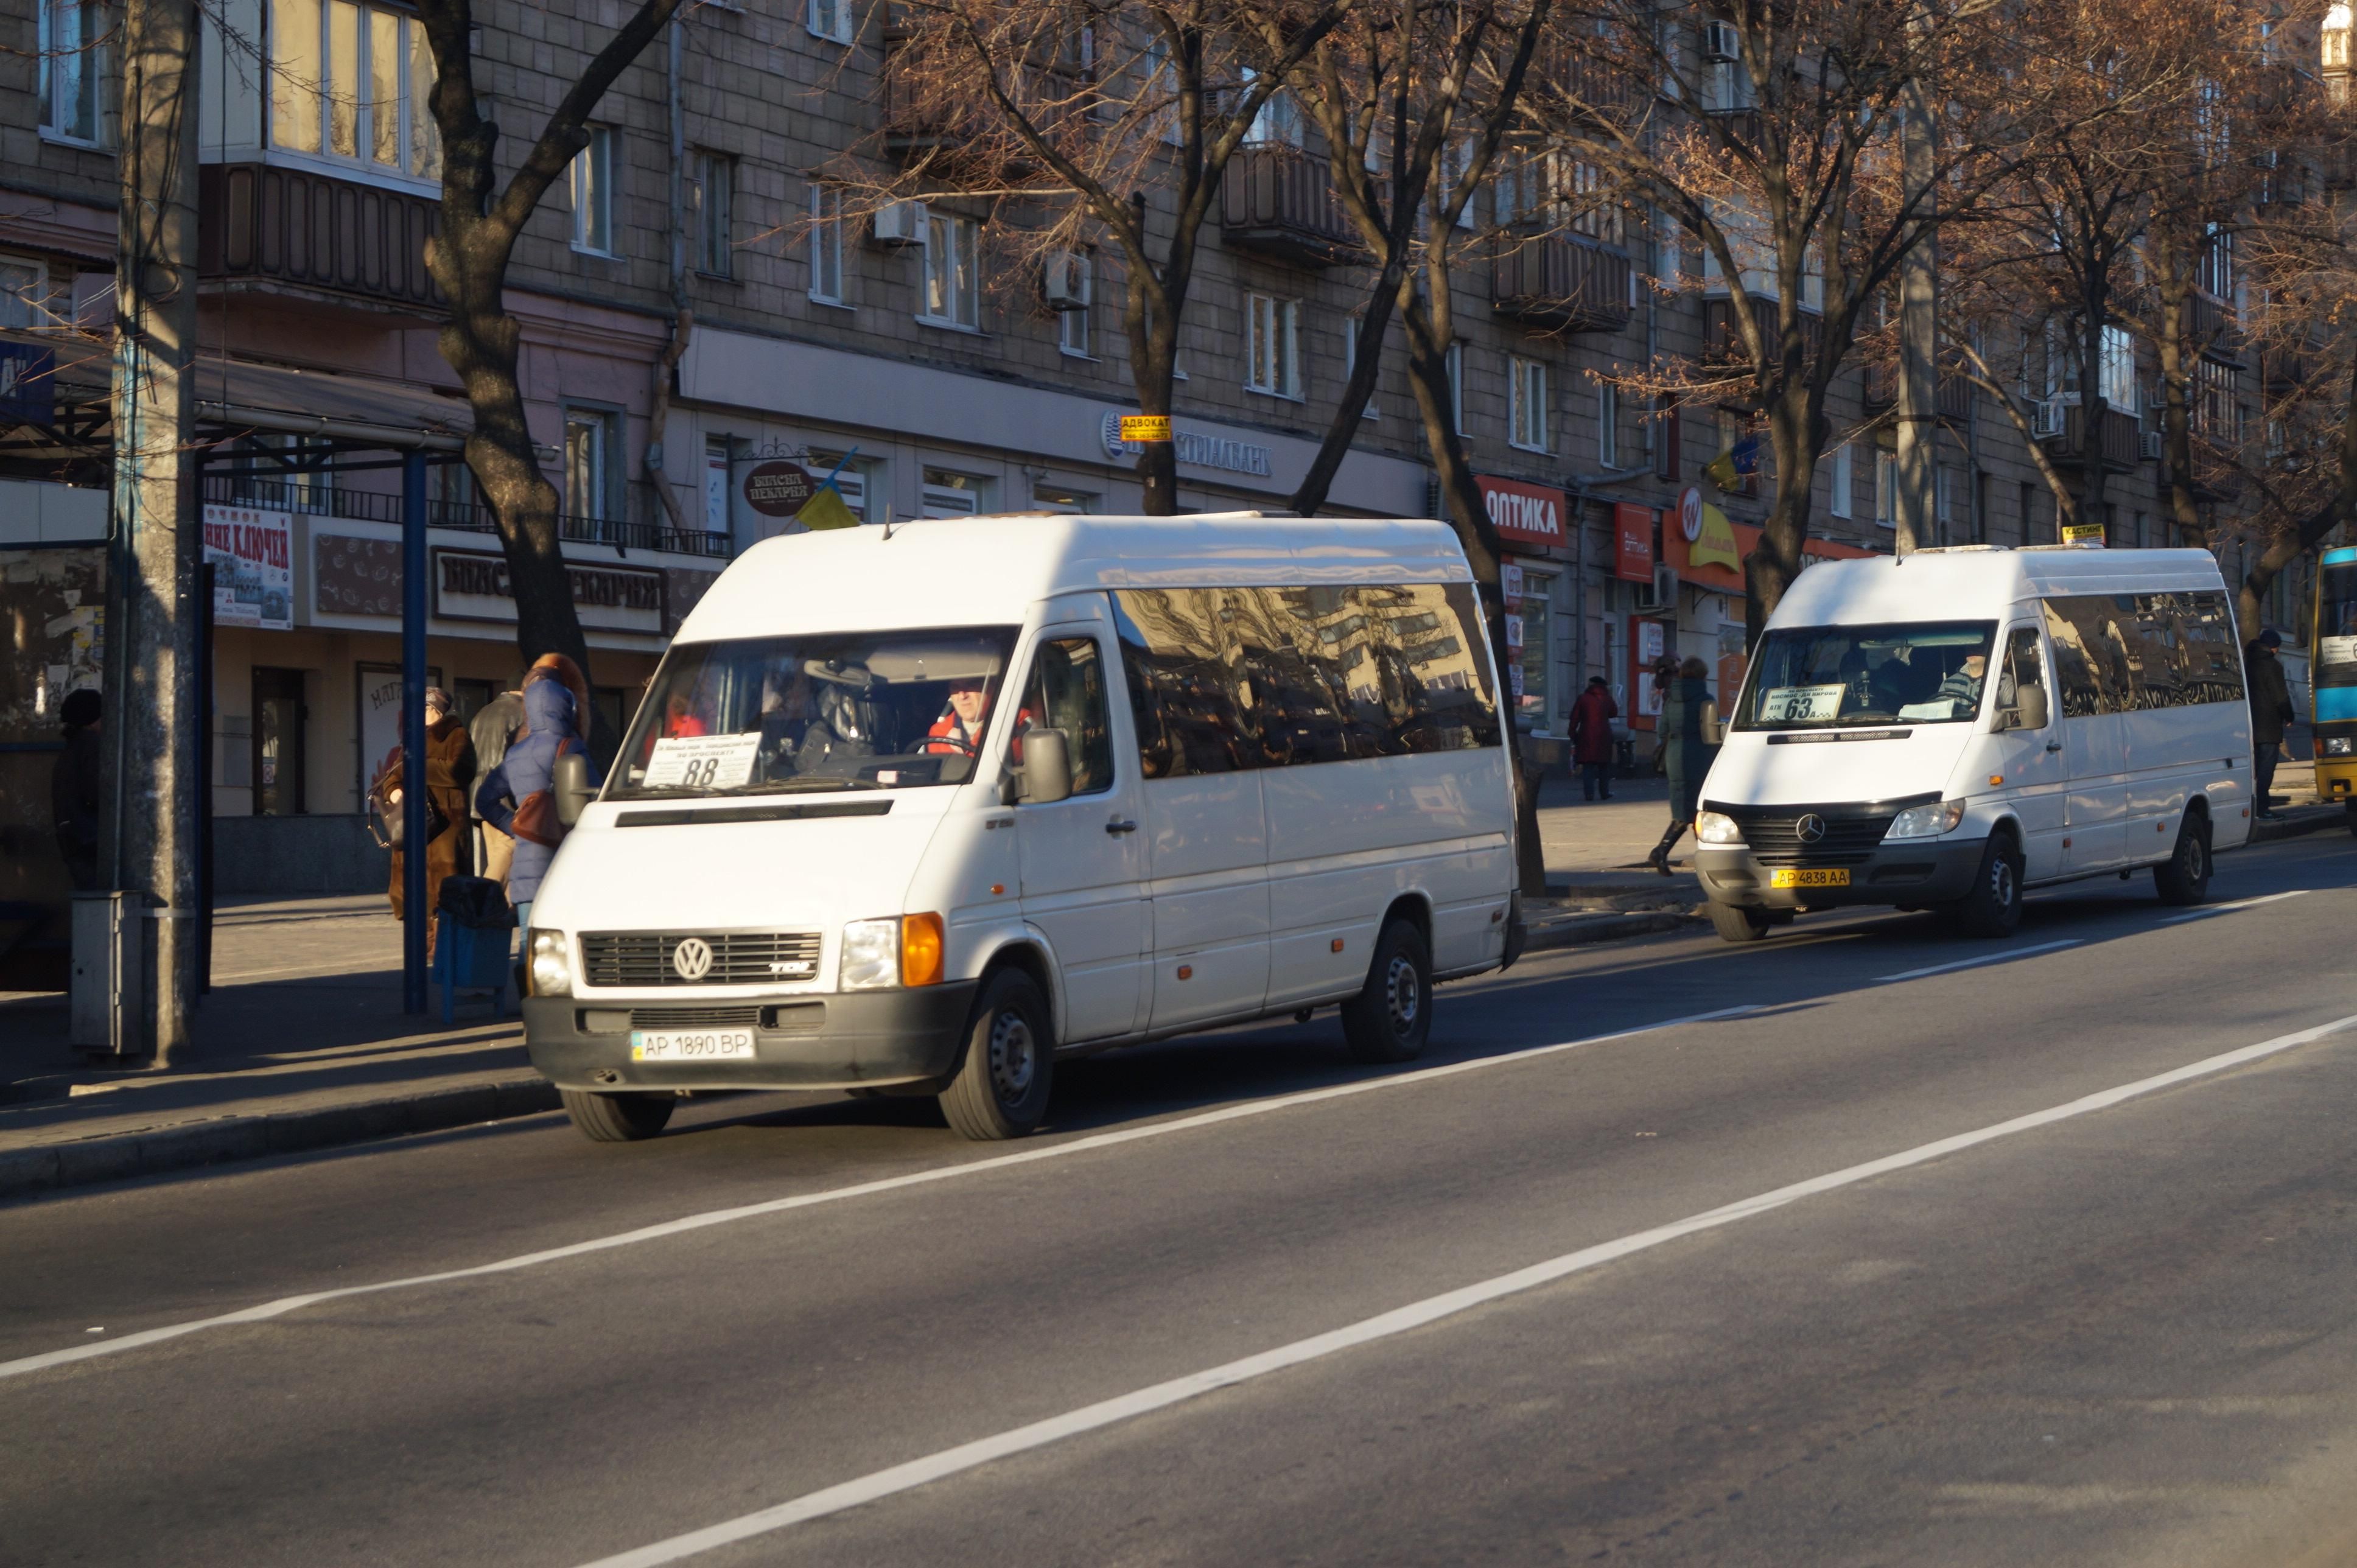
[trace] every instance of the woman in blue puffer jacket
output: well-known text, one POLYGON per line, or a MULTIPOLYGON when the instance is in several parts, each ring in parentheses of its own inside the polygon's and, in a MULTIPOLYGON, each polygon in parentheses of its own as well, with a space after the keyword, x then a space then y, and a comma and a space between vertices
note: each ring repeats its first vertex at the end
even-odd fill
MULTIPOLYGON (((484 822, 516 839, 507 887, 521 926, 528 919, 528 909, 553 859, 556 848, 517 833, 514 820, 518 806, 536 793, 552 789, 555 761, 561 751, 587 756, 575 693, 579 678, 566 660, 560 671, 548 656, 532 669, 521 693, 526 722, 500 763, 481 780, 476 798, 477 811, 484 822)), ((600 781, 593 760, 589 763, 591 784, 600 781)))

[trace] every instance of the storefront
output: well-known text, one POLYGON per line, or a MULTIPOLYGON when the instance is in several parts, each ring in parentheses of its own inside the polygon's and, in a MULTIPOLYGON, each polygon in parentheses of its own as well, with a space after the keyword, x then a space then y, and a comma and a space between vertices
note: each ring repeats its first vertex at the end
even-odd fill
POLYGON ((1562 490, 1511 479, 1477 475, 1488 515, 1508 553, 1500 564, 1510 660, 1507 675, 1518 728, 1530 738, 1534 761, 1561 763, 1577 674, 1571 633, 1574 610, 1573 556, 1567 527, 1570 513, 1567 495, 1562 490))

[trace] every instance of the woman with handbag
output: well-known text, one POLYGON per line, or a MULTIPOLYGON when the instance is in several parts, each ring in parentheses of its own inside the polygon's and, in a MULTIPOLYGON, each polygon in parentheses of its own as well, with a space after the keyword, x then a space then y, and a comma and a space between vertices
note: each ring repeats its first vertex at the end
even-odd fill
MULTIPOLYGON (((428 687, 425 693, 426 885, 425 918, 428 922, 428 954, 432 954, 436 932, 431 912, 437 907, 443 880, 457 872, 467 832, 467 796, 476 770, 475 755, 467 726, 451 716, 451 698, 441 687, 428 687)), ((385 837, 392 849, 390 899, 394 918, 404 918, 404 858, 409 847, 401 841, 404 784, 402 752, 397 747, 387 756, 371 791, 371 807, 386 824, 385 837)))
MULTIPOLYGON (((521 929, 528 924, 529 908, 565 831, 555 815, 553 789, 554 766, 559 756, 587 753, 581 727, 581 706, 587 685, 570 659, 546 654, 529 671, 522 691, 525 723, 500 763, 485 777, 476 793, 476 809, 483 821, 515 840, 507 888, 521 929)), ((592 785, 599 782, 594 759, 589 766, 592 785)))
POLYGON ((1664 877, 1672 875, 1669 854, 1698 814, 1700 791, 1717 754, 1715 705, 1707 695, 1707 668, 1700 659, 1689 657, 1674 668, 1674 673, 1663 682, 1663 703, 1658 722, 1663 770, 1668 780, 1671 821, 1663 836, 1648 857, 1647 864, 1664 877))

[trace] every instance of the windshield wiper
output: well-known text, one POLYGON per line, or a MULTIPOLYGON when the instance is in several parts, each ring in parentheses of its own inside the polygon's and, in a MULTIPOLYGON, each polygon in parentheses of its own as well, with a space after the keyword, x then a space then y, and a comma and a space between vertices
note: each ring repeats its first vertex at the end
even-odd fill
POLYGON ((812 792, 855 789, 882 790, 890 788, 875 780, 849 778, 809 777, 779 780, 731 792, 737 794, 760 794, 812 792))

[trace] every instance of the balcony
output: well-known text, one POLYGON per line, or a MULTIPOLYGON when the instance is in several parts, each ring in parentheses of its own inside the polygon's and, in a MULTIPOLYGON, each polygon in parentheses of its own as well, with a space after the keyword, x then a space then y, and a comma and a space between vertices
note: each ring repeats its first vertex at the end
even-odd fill
MULTIPOLYGON (((403 522, 403 498, 395 492, 304 485, 251 478, 209 475, 202 479, 204 501, 281 510, 310 515, 397 525, 403 522)), ((672 530, 666 522, 614 521, 560 514, 558 521, 559 538, 567 542, 613 545, 623 549, 726 560, 733 554, 730 536, 724 532, 672 530)), ((479 503, 427 499, 426 519, 429 529, 497 536, 497 525, 491 509, 479 503)))
POLYGON ((304 170, 255 164, 205 164, 199 171, 199 275, 207 285, 264 283, 328 295, 377 306, 438 316, 444 303, 427 271, 424 255, 425 242, 438 231, 439 205, 432 199, 304 170))
POLYGON ((1571 236, 1549 235, 1522 240, 1501 239, 1492 263, 1491 289, 1493 311, 1530 326, 1566 332, 1616 331, 1631 320, 1631 262, 1625 252, 1571 236))
MULTIPOLYGON (((1716 364, 1748 363, 1749 352, 1737 328, 1734 301, 1728 295, 1710 295, 1703 300, 1704 361, 1716 364)), ((1772 347, 1780 335, 1780 302, 1774 297, 1755 294, 1749 296, 1749 306, 1760 332, 1772 347)), ((1800 323, 1805 344, 1804 353, 1813 358, 1816 352, 1821 330, 1821 313, 1804 306, 1800 313, 1800 323)))
POLYGON ((1533 66, 1533 85, 1550 106, 1586 115, 1604 124, 1625 124, 1640 118, 1651 105, 1653 94, 1647 81, 1618 65, 1558 42, 1544 50, 1533 66))
MULTIPOLYGON (((2083 463, 2088 451, 2086 410, 2075 403, 2057 408, 2049 403, 2043 413, 2039 439, 2057 463, 2083 463)), ((2108 472, 2128 472, 2142 460, 2141 422, 2134 415, 2108 406, 2104 412, 2100 432, 2100 459, 2108 472)))
MULTIPOLYGON (((1972 414, 1975 387, 1957 371, 1943 365, 1937 381, 1935 409, 1940 419, 1960 423, 1969 420, 1972 414)), ((1865 369, 1862 399, 1869 413, 1895 408, 1897 401, 1898 367, 1888 363, 1872 363, 1865 369)))
POLYGON ((1287 146, 1254 146, 1238 150, 1227 166, 1222 188, 1222 233, 1225 245, 1304 265, 1322 268, 1357 259, 1361 250, 1334 193, 1328 159, 1287 146))
POLYGON ((2239 362, 2242 346, 2234 308, 2225 301, 2197 288, 2188 297, 2185 328, 2190 344, 2209 358, 2223 362, 2239 362))

